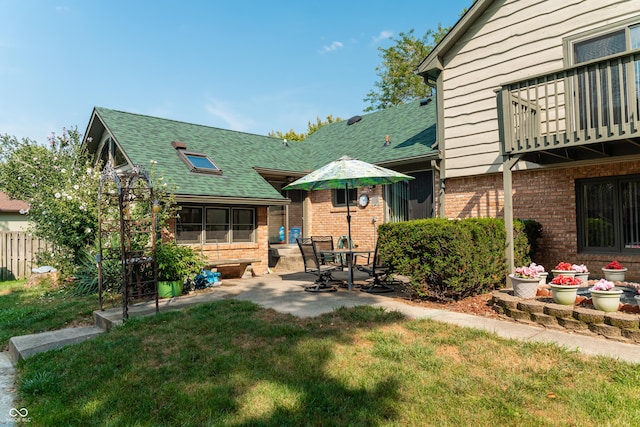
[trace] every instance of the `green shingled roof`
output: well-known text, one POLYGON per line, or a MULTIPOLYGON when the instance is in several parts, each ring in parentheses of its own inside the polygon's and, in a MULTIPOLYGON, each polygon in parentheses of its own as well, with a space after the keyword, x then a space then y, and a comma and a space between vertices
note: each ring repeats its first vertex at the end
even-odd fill
POLYGON ((287 147, 280 139, 199 125, 96 107, 87 134, 97 139, 103 125, 110 133, 132 163, 150 167, 150 160, 155 160, 158 173, 178 186, 177 195, 283 200, 281 194, 260 176, 255 168, 300 172, 308 172, 344 155, 372 163, 382 163, 418 157, 435 156, 435 102, 422 106, 418 101, 364 115, 360 121, 349 126, 346 120, 324 126, 303 142, 290 141, 287 147), (222 171, 222 176, 191 173, 179 157, 172 145, 173 141, 185 142, 188 151, 207 154, 222 171), (386 134, 390 137, 390 146, 384 146, 386 134))
POLYGON ((430 102, 423 105, 418 101, 397 106, 361 116, 361 120, 348 126, 348 120, 323 126, 306 140, 311 149, 310 157, 313 161, 310 169, 314 170, 330 161, 338 159, 344 155, 371 163, 378 164, 397 161, 419 157, 437 157, 435 123, 436 125, 436 111, 435 102, 430 102), (385 135, 389 135, 390 144, 385 146, 385 135))

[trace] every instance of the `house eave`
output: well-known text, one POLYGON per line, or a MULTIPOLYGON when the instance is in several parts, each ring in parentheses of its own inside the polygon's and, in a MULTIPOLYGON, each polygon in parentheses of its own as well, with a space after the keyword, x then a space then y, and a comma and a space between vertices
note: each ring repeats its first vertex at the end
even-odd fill
POLYGON ((227 197, 200 195, 176 195, 176 202, 181 203, 200 203, 211 204, 234 205, 268 206, 282 206, 290 204, 292 200, 284 198, 280 199, 260 198, 227 197))
POLYGON ((435 77, 438 72, 444 69, 442 58, 469 29, 475 22, 486 10, 491 4, 493 0, 476 0, 467 11, 447 34, 434 48, 430 53, 416 68, 415 73, 422 76, 426 79, 435 77))

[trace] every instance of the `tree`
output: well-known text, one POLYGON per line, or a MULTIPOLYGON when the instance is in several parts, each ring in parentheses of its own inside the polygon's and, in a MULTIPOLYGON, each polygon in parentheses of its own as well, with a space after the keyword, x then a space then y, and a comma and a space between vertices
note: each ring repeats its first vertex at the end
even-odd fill
POLYGON ((271 131, 267 136, 294 141, 302 141, 311 135, 319 129, 325 125, 336 122, 344 120, 340 118, 335 118, 331 115, 328 115, 324 121, 317 117, 315 123, 308 122, 308 132, 298 134, 292 129, 285 133, 278 131, 271 131))
POLYGON ((53 257, 73 265, 80 252, 95 241, 97 219, 96 198, 99 173, 92 166, 91 159, 81 147, 81 137, 76 129, 63 129, 62 135, 53 134, 49 137, 47 147, 27 138, 20 140, 8 135, 0 135, 0 161, 0 188, 13 198, 24 200, 30 204, 28 215, 32 233, 38 237, 45 239, 53 245, 53 257))
POLYGON ((431 95, 431 88, 424 83, 423 78, 415 74, 414 71, 421 61, 425 59, 431 51, 448 32, 450 28, 443 28, 439 23, 437 30, 429 30, 420 38, 415 38, 413 29, 406 33, 401 32, 398 39, 390 38, 396 43, 387 49, 380 47, 378 49, 382 58, 382 64, 375 68, 380 80, 374 83, 375 88, 366 95, 363 101, 371 103, 364 111, 373 111, 380 110, 426 97, 431 95))

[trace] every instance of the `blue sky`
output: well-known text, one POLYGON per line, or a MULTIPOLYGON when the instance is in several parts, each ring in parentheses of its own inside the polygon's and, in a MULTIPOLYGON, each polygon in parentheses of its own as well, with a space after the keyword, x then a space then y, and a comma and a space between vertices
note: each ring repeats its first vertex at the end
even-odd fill
POLYGON ((375 68, 382 63, 378 47, 388 48, 399 33, 414 29, 417 36, 421 36, 429 29, 453 25, 472 0, 370 1, 359 0, 310 2, 305 0, 278 1, 56 0, 0 0, 0 133, 43 142, 53 132, 60 133, 63 127, 76 127, 84 134, 93 107, 97 106, 223 128, 265 135, 272 130, 306 132, 308 122, 331 115, 345 119, 362 112, 367 105, 363 100, 377 79, 375 68))

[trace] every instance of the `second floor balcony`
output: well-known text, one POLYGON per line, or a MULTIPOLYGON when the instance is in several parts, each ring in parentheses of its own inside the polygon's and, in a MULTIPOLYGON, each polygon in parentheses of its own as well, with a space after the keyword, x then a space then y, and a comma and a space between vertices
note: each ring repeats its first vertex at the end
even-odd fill
POLYGON ((499 90, 500 120, 503 155, 521 155, 524 160, 542 164, 594 159, 613 156, 640 154, 640 48, 623 54, 613 55, 505 85, 499 90))

